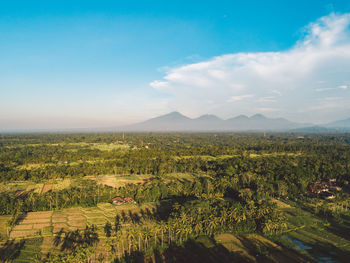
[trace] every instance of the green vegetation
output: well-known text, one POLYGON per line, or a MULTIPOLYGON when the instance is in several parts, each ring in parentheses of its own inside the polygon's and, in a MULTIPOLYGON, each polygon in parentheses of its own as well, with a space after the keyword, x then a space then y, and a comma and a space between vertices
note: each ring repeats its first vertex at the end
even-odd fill
POLYGON ((325 135, 274 134, 270 135, 221 133, 215 134, 149 134, 89 134, 50 134, 0 135, 0 261, 77 262, 99 261, 122 262, 287 262, 334 261, 345 262, 350 254, 350 214, 349 210, 350 152, 350 135, 325 135), (126 203, 113 205, 112 200, 115 196, 126 203), (328 199, 323 199, 322 192, 327 192, 328 199), (318 193, 318 185, 324 185, 318 193))

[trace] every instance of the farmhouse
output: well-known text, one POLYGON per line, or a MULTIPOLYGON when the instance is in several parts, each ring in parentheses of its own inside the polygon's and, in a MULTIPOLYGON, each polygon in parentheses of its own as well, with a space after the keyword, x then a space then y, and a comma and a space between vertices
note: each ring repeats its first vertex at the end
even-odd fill
POLYGON ((336 185, 336 179, 330 179, 327 183, 327 181, 318 182, 318 181, 311 184, 308 188, 310 194, 318 196, 324 199, 331 199, 335 198, 335 193, 340 191, 343 189, 342 188, 336 185))
POLYGON ((321 192, 319 196, 324 199, 328 200, 330 199, 334 199, 335 197, 336 196, 332 193, 328 191, 324 191, 322 192, 321 192))
POLYGON ((136 203, 132 198, 128 197, 118 197, 120 196, 113 198, 112 200, 112 204, 117 205, 128 204, 132 203, 136 203))

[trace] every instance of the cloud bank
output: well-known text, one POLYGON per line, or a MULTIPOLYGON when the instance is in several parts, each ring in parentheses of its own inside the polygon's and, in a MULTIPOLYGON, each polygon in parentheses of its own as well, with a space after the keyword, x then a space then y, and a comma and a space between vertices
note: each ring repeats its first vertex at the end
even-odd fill
POLYGON ((151 82, 150 86, 162 93, 169 95, 167 102, 170 109, 176 109, 191 116, 195 116, 205 113, 214 113, 226 118, 239 114, 269 113, 267 115, 274 117, 282 116, 301 121, 314 121, 319 122, 350 117, 350 54, 350 35, 349 31, 350 19, 350 14, 337 14, 333 13, 307 25, 304 29, 305 35, 291 49, 278 52, 259 52, 227 54, 215 57, 210 60, 169 69, 163 79, 151 82))

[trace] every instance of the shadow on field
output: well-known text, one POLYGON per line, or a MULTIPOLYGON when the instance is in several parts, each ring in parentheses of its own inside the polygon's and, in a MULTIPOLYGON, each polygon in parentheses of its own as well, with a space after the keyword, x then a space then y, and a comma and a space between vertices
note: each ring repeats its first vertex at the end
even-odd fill
POLYGON ((144 263, 145 261, 145 257, 143 252, 138 251, 134 251, 130 253, 132 254, 125 254, 123 258, 119 259, 115 258, 113 262, 116 263, 120 263, 124 262, 129 263, 144 263))
POLYGON ((207 244, 193 240, 189 240, 182 245, 173 244, 169 247, 164 250, 159 250, 155 249, 153 252, 153 256, 147 255, 147 256, 142 252, 136 251, 129 254, 124 255, 122 259, 114 259, 113 263, 119 263, 123 262, 132 263, 146 263, 148 262, 163 263, 216 263, 218 262, 223 263, 240 262, 245 263, 250 261, 239 253, 235 253, 228 251, 225 247, 220 244, 215 243, 215 240, 207 238, 208 239, 203 241, 207 244))
POLYGON ((151 217, 152 215, 155 220, 160 220, 165 221, 169 218, 170 214, 173 210, 175 204, 179 204, 180 205, 190 201, 197 200, 197 198, 193 196, 194 197, 186 196, 188 197, 174 196, 176 197, 171 197, 168 199, 161 200, 157 205, 155 209, 152 209, 151 217))
POLYGON ((340 221, 334 220, 331 221, 331 224, 327 229, 334 234, 343 238, 349 241, 350 241, 350 216, 348 215, 341 215, 340 217, 340 221))
POLYGON ((19 255, 24 246, 25 242, 24 240, 19 240, 21 241, 17 242, 14 240, 8 240, 0 249, 0 262, 6 262, 11 261, 17 258, 19 255))
POLYGON ((304 245, 311 247, 311 248, 307 250, 308 254, 312 256, 315 260, 317 262, 348 262, 350 256, 349 252, 336 247, 330 243, 317 241, 319 242, 313 243, 309 243, 303 242, 304 245))
POLYGON ((238 253, 234 253, 229 251, 223 246, 221 244, 217 244, 214 239, 210 239, 209 246, 197 241, 193 240, 189 240, 181 246, 177 245, 172 245, 161 253, 157 251, 154 252, 155 257, 155 262, 160 263, 168 263, 187 262, 200 263, 233 262, 251 262, 238 253))
POLYGON ((245 249, 247 249, 248 254, 253 256, 257 262, 274 262, 293 263, 310 262, 314 262, 310 258, 304 255, 293 249, 291 249, 282 245, 279 247, 272 245, 271 243, 256 239, 252 239, 245 236, 239 236, 237 237, 243 245, 245 249))
POLYGON ((139 213, 134 213, 129 210, 128 213, 128 215, 130 219, 133 224, 140 224, 141 220, 141 219, 138 214, 139 213))

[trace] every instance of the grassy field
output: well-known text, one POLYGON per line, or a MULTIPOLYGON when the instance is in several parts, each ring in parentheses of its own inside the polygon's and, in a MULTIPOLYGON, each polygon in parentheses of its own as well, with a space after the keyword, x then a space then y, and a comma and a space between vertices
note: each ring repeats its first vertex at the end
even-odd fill
MULTIPOLYGON (((215 156, 207 155, 201 155, 181 156, 176 156, 173 158, 177 159, 181 159, 198 158, 209 161, 212 161, 220 159, 226 159, 242 156, 237 154, 238 155, 219 155, 215 156)), ((246 155, 251 158, 266 157, 285 156, 283 155, 290 156, 299 156, 303 153, 294 153, 280 152, 276 152, 274 153, 262 153, 258 154, 252 153, 247 153, 246 155)))
POLYGON ((128 184, 141 184, 151 180, 153 176, 149 175, 101 175, 99 176, 88 176, 84 177, 84 179, 88 179, 96 181, 99 184, 107 185, 116 188, 127 185, 128 184))

